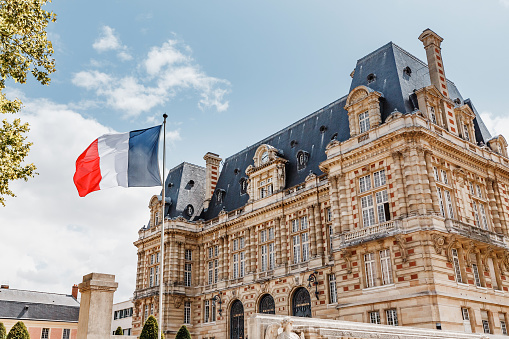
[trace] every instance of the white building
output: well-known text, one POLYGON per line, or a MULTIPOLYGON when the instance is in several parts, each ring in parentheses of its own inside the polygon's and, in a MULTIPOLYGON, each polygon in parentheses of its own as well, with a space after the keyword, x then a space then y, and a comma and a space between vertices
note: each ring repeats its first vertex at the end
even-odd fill
POLYGON ((132 326, 133 304, 132 299, 114 304, 113 303, 112 316, 111 329, 111 333, 114 334, 116 330, 119 326, 124 330, 123 334, 129 336, 131 335, 132 331, 132 326))

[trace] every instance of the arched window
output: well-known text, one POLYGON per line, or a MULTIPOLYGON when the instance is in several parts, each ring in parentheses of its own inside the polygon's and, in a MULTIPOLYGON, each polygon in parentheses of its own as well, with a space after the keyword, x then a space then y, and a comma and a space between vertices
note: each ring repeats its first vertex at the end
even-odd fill
POLYGON ((275 314, 275 303, 273 298, 270 294, 266 294, 260 299, 259 306, 259 313, 270 314, 275 314))
POLYGON ((303 287, 299 287, 294 294, 292 300, 292 315, 300 317, 311 317, 311 302, 309 293, 307 289, 303 287))
POLYGON ((235 300, 232 305, 230 312, 230 339, 244 339, 244 310, 242 302, 239 300, 235 300))

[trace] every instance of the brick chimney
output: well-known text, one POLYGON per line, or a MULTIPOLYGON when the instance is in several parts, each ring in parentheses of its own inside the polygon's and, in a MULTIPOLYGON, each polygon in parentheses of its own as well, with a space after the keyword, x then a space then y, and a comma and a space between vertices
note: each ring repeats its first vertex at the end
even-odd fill
POLYGON ((72 288, 72 295, 77 301, 78 293, 78 285, 74 284, 72 288))
POLYGON ((426 52, 428 65, 431 84, 435 86, 445 97, 449 97, 449 96, 441 53, 441 43, 444 39, 442 38, 430 29, 425 29, 419 37, 419 39, 424 45, 426 52))
POLYGON ((209 152, 203 157, 206 163, 206 176, 205 197, 204 208, 208 208, 209 203, 212 196, 214 192, 215 187, 216 187, 219 174, 219 166, 222 159, 216 154, 209 152))
POLYGON ((0 287, 2 289, 9 289, 9 285, 7 284, 1 284, 0 287))
POLYGON ((421 33, 419 40, 423 43, 426 53, 431 84, 437 88, 437 90, 447 99, 442 101, 441 110, 442 108, 444 126, 451 132, 458 135, 456 119, 453 110, 453 104, 449 97, 449 93, 446 79, 441 51, 441 43, 444 39, 428 28, 421 33))

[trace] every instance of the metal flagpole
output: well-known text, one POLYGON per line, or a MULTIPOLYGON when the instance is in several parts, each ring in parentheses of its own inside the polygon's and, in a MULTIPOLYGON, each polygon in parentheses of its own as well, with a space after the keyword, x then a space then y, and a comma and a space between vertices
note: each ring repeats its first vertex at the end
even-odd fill
POLYGON ((162 223, 161 228, 160 263, 159 296, 159 318, 158 335, 158 339, 162 339, 161 338, 163 323, 162 321, 163 317, 164 275, 164 264, 165 260, 164 251, 164 237, 165 215, 165 163, 166 151, 165 147, 166 127, 166 119, 168 116, 167 114, 163 114, 163 160, 162 183, 162 223))

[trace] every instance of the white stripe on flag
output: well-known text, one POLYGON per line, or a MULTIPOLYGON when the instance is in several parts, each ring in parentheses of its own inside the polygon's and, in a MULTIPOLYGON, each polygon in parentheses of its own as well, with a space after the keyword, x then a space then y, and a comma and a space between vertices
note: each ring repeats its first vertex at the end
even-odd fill
POLYGON ((117 186, 128 187, 128 166, 129 132, 125 133, 119 134, 110 134, 104 135, 98 138, 98 151, 100 159, 100 166, 102 179, 99 185, 101 190, 107 188, 115 187, 117 186))

